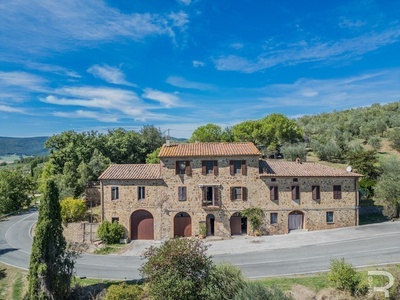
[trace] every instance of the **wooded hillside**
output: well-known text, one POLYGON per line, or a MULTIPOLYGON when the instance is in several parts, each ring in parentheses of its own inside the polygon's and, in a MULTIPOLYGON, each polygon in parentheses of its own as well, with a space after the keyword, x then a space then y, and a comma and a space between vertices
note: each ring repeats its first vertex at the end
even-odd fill
POLYGON ((49 137, 34 137, 24 138, 4 137, 0 137, 0 155, 9 155, 13 154, 22 155, 28 155, 39 156, 48 155, 49 151, 45 148, 44 144, 49 137))

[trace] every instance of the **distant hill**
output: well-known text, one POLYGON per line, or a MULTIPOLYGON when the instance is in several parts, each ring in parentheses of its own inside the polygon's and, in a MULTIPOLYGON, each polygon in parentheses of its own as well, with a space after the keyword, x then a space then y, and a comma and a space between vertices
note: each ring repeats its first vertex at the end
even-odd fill
POLYGON ((36 137, 24 138, 4 137, 0 137, 0 155, 9 155, 14 154, 21 155, 36 156, 40 156, 49 155, 49 150, 45 149, 44 144, 48 137, 36 137))
POLYGON ((188 139, 184 138, 182 138, 170 137, 171 141, 177 143, 184 143, 188 142, 188 139))

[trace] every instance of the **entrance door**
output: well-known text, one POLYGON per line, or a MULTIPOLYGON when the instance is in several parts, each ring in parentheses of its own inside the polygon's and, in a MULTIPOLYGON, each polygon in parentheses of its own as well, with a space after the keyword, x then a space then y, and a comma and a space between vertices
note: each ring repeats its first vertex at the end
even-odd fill
POLYGON ((213 214, 208 214, 206 218, 206 235, 209 236, 214 236, 215 232, 215 218, 213 214))
POLYGON ((192 235, 191 226, 191 219, 190 215, 184 212, 179 212, 181 213, 176 214, 174 218, 174 237, 178 236, 179 237, 189 237, 192 235))
POLYGON ((154 238, 154 221, 153 217, 151 213, 145 210, 139 210, 132 213, 131 218, 131 239, 134 240, 153 240, 154 238))
POLYGON ((240 213, 236 213, 232 215, 230 219, 231 235, 238 235, 247 234, 247 218, 241 216, 240 213))
POLYGON ((303 229, 303 213, 298 211, 296 211, 290 213, 288 219, 288 227, 289 231, 292 230, 303 229))

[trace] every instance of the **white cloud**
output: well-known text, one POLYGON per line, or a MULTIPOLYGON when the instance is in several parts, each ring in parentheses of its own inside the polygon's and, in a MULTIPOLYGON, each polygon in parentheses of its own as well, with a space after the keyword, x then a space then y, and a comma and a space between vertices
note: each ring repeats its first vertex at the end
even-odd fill
POLYGON ((42 72, 46 72, 61 75, 65 75, 69 77, 78 78, 82 77, 78 74, 78 73, 74 71, 60 66, 48 64, 33 62, 27 61, 29 62, 23 62, 24 65, 31 69, 37 70, 42 72))
POLYGON ((167 78, 166 82, 174 86, 187 89, 207 90, 212 90, 217 88, 214 85, 210 84, 197 82, 189 81, 181 77, 171 76, 167 78))
POLYGON ((55 116, 67 118, 84 118, 95 119, 101 122, 108 122, 106 123, 114 122, 118 122, 118 118, 116 116, 112 115, 104 114, 96 112, 91 111, 77 110, 78 111, 70 112, 71 113, 63 112, 54 112, 53 115, 55 116))
POLYGON ((177 0, 178 2, 183 4, 187 6, 191 4, 192 0, 177 0))
POLYGON ((159 101, 160 103, 165 105, 165 107, 169 107, 176 106, 178 105, 179 99, 175 94, 162 92, 160 91, 149 88, 148 88, 144 90, 144 94, 141 96, 144 98, 152 100, 159 101))
POLYGON ((233 43, 229 46, 232 48, 238 50, 243 48, 245 46, 241 43, 233 43))
POLYGON ((391 28, 379 33, 372 32, 352 38, 337 41, 323 42, 309 42, 301 41, 301 43, 294 43, 283 49, 279 49, 263 52, 255 59, 251 60, 247 58, 233 55, 222 56, 214 60, 216 69, 224 71, 238 71, 246 73, 251 73, 255 72, 279 65, 295 65, 301 63, 315 61, 323 61, 326 63, 328 60, 335 61, 346 58, 347 59, 361 56, 361 55, 375 50, 381 47, 395 43, 400 40, 400 26, 391 28))
POLYGON ((149 35, 167 35, 175 39, 176 31, 182 31, 187 26, 188 16, 183 12, 163 14, 139 13, 128 14, 107 5, 105 1, 99 0, 90 0, 80 1, 76 0, 55 2, 51 0, 30 0, 28 6, 25 0, 15 0, 7 2, 0 2, 0 43, 23 53, 41 53, 45 50, 60 50, 76 47, 83 43, 95 44, 101 41, 111 41, 121 37, 138 41, 149 35))
POLYGON ((362 27, 367 24, 367 23, 360 20, 353 20, 345 18, 342 18, 342 20, 339 24, 340 27, 343 28, 357 28, 362 27))
POLYGON ((0 71, 0 87, 3 89, 9 87, 16 87, 32 91, 42 91, 43 87, 46 82, 43 78, 39 77, 39 76, 24 72, 17 71, 9 72, 4 72, 0 71))
POLYGON ((137 86, 133 84, 126 81, 124 73, 119 69, 117 68, 106 65, 96 65, 98 64, 91 66, 87 71, 96 77, 102 79, 107 82, 110 83, 122 85, 133 86, 137 86))
POLYGON ((10 113, 15 113, 26 114, 26 111, 24 109, 12 107, 11 106, 3 105, 0 104, 0 111, 10 113))
POLYGON ((204 67, 205 65, 205 63, 201 61, 195 60, 192 61, 193 67, 197 68, 198 67, 204 67))

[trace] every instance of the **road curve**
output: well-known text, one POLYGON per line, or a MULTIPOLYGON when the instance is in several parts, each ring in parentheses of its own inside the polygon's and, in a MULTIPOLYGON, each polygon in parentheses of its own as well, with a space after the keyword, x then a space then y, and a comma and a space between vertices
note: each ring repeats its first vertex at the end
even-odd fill
MULTIPOLYGON (((264 237, 258 240, 254 238, 225 241, 211 242, 210 251, 215 262, 229 262, 239 267, 248 278, 257 278, 288 275, 314 273, 328 270, 331 259, 343 257, 357 267, 364 267, 396 263, 400 263, 400 222, 388 222, 384 223, 350 228, 333 231, 307 232, 293 235, 264 237), (224 247, 231 248, 225 252, 224 247)), ((30 234, 30 229, 37 219, 37 212, 33 211, 0 221, 0 262, 23 269, 28 269, 32 242, 30 234)), ((83 254, 76 262, 76 276, 110 279, 140 279, 139 268, 143 262, 139 256, 97 255, 83 254)))

